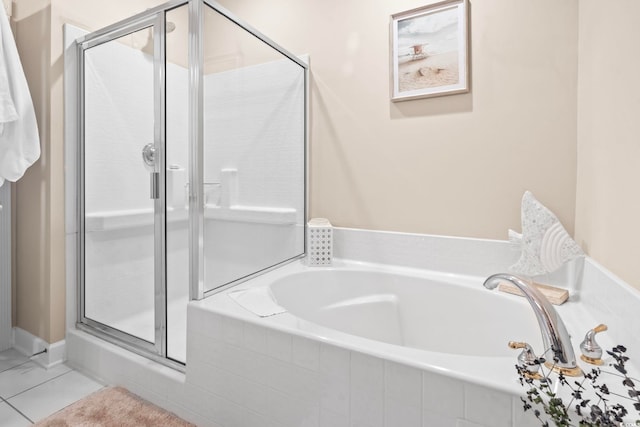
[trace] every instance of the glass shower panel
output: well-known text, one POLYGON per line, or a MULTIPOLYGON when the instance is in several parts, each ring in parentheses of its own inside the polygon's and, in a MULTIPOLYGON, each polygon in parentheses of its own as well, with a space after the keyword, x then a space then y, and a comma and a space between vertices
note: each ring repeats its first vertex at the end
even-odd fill
POLYGON ((301 66, 205 4, 204 11, 203 63, 204 132, 204 276, 206 292, 298 256, 304 252, 305 181, 305 71, 301 66))
POLYGON ((89 320, 151 343, 155 342, 155 318, 154 301, 155 289, 154 250, 155 202, 150 196, 151 173, 155 171, 154 160, 154 92, 153 27, 148 27, 122 37, 87 48, 84 52, 84 232, 84 316, 89 320))
POLYGON ((189 254, 188 199, 187 195, 189 171, 189 116, 188 29, 188 6, 184 5, 166 12, 166 166, 166 192, 167 226, 166 230, 167 248, 166 256, 167 280, 167 357, 182 362, 186 362, 186 333, 187 305, 190 299, 189 292, 189 254))

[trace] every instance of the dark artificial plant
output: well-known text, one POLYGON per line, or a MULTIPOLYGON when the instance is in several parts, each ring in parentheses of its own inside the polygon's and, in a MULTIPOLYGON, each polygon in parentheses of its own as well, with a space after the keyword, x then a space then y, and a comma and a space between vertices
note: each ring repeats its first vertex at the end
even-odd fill
MULTIPOLYGON (((560 385, 569 388, 571 392, 571 400, 567 404, 552 390, 551 370, 545 373, 544 364, 546 359, 538 358, 535 362, 544 374, 540 376, 532 376, 526 367, 516 366, 521 386, 527 387, 526 396, 521 398, 525 412, 531 410, 544 427, 550 426, 549 422, 558 427, 578 426, 583 427, 615 427, 635 425, 623 420, 629 413, 625 406, 611 401, 613 396, 631 403, 640 416, 640 393, 633 379, 629 377, 625 364, 629 359, 625 354, 627 349, 623 345, 619 345, 607 352, 613 359, 611 365, 617 372, 603 372, 599 367, 595 367, 589 372, 585 372, 584 377, 579 380, 569 379, 562 374, 556 375, 560 385), (602 373, 612 374, 623 385, 627 396, 612 392, 606 384, 602 383, 602 373), (578 424, 573 424, 573 420, 577 420, 578 424)), ((640 419, 634 423, 640 427, 640 419)))

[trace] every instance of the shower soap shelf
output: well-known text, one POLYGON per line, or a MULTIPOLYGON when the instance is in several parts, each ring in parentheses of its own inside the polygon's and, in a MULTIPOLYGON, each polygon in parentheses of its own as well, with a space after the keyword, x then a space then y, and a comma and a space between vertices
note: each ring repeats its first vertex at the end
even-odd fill
POLYGON ((252 223, 273 224, 284 225, 296 223, 297 211, 293 208, 282 208, 251 206, 237 205, 229 207, 222 207, 215 205, 206 205, 204 213, 206 219, 212 219, 252 223))
MULTIPOLYGON (((214 205, 205 205, 204 215, 206 219, 252 223, 284 225, 295 224, 297 217, 297 209, 289 208, 277 208, 246 206, 221 207, 214 205)), ((153 209, 129 209, 131 210, 110 211, 87 213, 85 217, 85 231, 89 232, 113 230, 147 226, 151 226, 154 222, 153 209)), ((188 220, 188 209, 176 209, 169 207, 167 211, 167 221, 171 223, 188 220)))

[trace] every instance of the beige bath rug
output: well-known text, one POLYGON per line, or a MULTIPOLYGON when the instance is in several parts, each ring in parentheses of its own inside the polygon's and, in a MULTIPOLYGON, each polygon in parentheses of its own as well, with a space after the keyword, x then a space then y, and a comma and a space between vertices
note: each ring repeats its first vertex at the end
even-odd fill
POLYGON ((45 427, 135 427, 144 426, 183 427, 194 426, 171 413, 148 402, 120 387, 102 389, 82 399, 35 424, 34 426, 45 427))

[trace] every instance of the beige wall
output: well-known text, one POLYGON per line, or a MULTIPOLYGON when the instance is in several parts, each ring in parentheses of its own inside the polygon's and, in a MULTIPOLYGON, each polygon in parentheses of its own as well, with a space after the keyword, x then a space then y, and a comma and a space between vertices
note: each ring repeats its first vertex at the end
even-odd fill
MULTIPOLYGON (((634 99, 616 91, 638 90, 637 81, 618 63, 637 60, 623 54, 634 50, 628 44, 638 37, 632 25, 617 26, 618 21, 633 16, 634 0, 619 0, 605 8, 594 0, 555 1, 497 0, 471 1, 472 92, 468 94, 396 103, 389 102, 389 68, 388 27, 390 14, 424 5, 424 0, 369 1, 365 0, 222 0, 223 5, 294 53, 310 53, 312 63, 311 168, 311 215, 328 217, 338 226, 505 239, 507 228, 519 229, 519 202, 524 189, 529 189, 557 214, 571 233, 576 225, 578 239, 598 259, 638 287, 630 244, 638 206, 625 199, 625 183, 634 183, 631 160, 638 149, 632 142, 634 99)), ((62 23, 67 22, 92 30, 163 2, 148 0, 21 0, 15 11, 19 47, 32 90, 43 137, 43 158, 17 186, 17 283, 16 324, 52 342, 64 336, 64 265, 62 83, 62 23)))
POLYGON ((16 325, 51 342, 62 339, 65 329, 59 325, 57 307, 52 307, 52 293, 64 288, 64 277, 52 263, 60 252, 62 240, 55 242, 51 239, 60 225, 53 222, 56 218, 55 211, 62 209, 61 193, 52 193, 56 188, 55 169, 61 170, 61 165, 54 165, 53 160, 59 157, 50 141, 49 116, 48 112, 50 99, 48 75, 50 60, 50 7, 48 0, 34 0, 14 4, 13 17, 17 44, 34 103, 41 141, 41 157, 15 186, 16 242, 16 268, 14 272, 16 283, 15 301, 16 299, 15 316, 16 325))
POLYGON ((508 228, 520 229, 519 206, 524 189, 531 190, 559 216, 568 229, 573 232, 576 162, 577 1, 482 0, 472 2, 472 90, 470 94, 395 103, 389 102, 389 15, 429 3, 423 0, 370 1, 224 0, 220 3, 294 53, 310 53, 312 66, 311 183, 311 215, 328 217, 337 226, 505 239, 508 228))
POLYGON ((640 181, 640 81, 638 77, 640 58, 637 54, 640 31, 636 18, 640 15, 640 2, 633 0, 617 0, 613 2, 603 2, 596 0, 580 0, 579 84, 578 97, 578 157, 576 211, 576 239, 592 256, 627 282, 640 289, 640 264, 638 260, 638 241, 640 237, 640 199, 637 194, 640 181))

